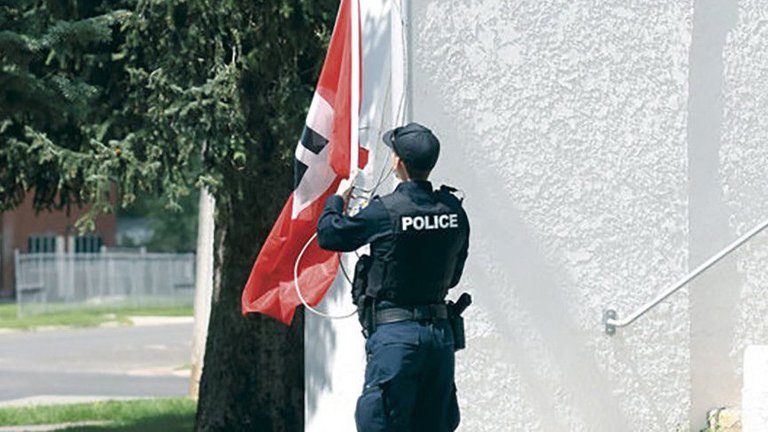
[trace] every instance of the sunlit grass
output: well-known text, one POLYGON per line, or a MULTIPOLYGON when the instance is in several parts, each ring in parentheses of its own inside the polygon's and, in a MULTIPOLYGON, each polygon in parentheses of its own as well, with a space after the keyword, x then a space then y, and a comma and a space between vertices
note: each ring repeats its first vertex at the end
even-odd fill
POLYGON ((166 398, 162 399, 148 399, 125 401, 108 401, 91 403, 11 408, 0 408, 0 426, 12 426, 69 423, 93 421, 108 422, 100 425, 84 426, 77 426, 65 430, 69 431, 110 432, 131 432, 135 431, 158 432, 187 432, 193 430, 196 405, 195 401, 187 398, 166 398))
POLYGON ((70 306, 66 309, 31 315, 19 316, 17 304, 9 303, 0 305, 0 328, 8 329, 27 330, 43 327, 90 327, 97 326, 107 323, 115 323, 121 325, 130 324, 129 316, 192 316, 193 312, 192 307, 185 306, 177 307, 159 306, 153 307, 149 306, 143 307, 74 307, 70 306))

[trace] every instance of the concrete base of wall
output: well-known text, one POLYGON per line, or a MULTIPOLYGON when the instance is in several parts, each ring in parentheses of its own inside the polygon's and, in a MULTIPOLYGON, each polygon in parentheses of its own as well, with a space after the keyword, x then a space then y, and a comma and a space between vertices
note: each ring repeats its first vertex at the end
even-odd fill
POLYGON ((756 432, 765 431, 768 424, 768 346, 764 345, 760 346, 753 345, 748 347, 745 351, 744 358, 744 381, 742 394, 743 432, 756 432))
POLYGON ((764 432, 768 421, 768 346, 758 346, 754 345, 747 348, 744 355, 744 370, 742 396, 742 409, 726 408, 715 409, 709 412, 707 418, 707 431, 728 432, 764 432))

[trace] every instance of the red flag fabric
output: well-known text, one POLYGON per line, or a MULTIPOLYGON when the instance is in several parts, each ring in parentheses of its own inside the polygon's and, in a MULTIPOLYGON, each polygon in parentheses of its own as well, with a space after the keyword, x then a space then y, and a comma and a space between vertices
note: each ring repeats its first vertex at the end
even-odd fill
MULTIPOLYGON (((328 51, 300 140, 296 148, 294 166, 294 189, 258 255, 242 295, 242 313, 259 312, 275 318, 288 325, 292 320, 297 306, 302 304, 294 288, 294 266, 301 251, 316 231, 316 225, 327 197, 335 192, 342 178, 350 177, 350 166, 352 46, 351 6, 359 9, 358 0, 342 0, 328 51)), ((321 250, 316 241, 312 241, 303 255, 298 268, 298 282, 303 296, 310 306, 317 305, 331 286, 338 270, 339 258, 335 252, 321 250)), ((367 152, 361 149, 359 162, 361 169, 367 160, 367 152)))

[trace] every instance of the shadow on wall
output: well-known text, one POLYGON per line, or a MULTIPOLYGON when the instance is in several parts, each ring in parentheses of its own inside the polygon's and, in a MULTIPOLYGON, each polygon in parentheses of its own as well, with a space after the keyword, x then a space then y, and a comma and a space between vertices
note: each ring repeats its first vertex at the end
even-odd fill
MULTIPOLYGON (((689 59, 688 148, 689 176, 689 211, 690 243, 689 268, 697 266, 735 238, 729 223, 732 214, 724 195, 725 183, 720 172, 723 129, 725 115, 724 92, 726 81, 726 54, 724 50, 729 33, 735 28, 738 20, 739 6, 736 1, 696 0, 694 4, 691 45, 689 59)), ((702 426, 708 410, 722 406, 731 406, 739 403, 739 372, 741 359, 733 353, 742 351, 735 346, 736 319, 739 315, 739 300, 744 281, 733 259, 728 259, 693 282, 690 293, 691 315, 691 428, 702 426)))
MULTIPOLYGON (((503 279, 515 281, 520 307, 539 324, 535 329, 540 333, 541 339, 560 370, 560 384, 573 396, 572 405, 578 409, 577 417, 583 420, 588 430, 633 430, 629 419, 622 415, 622 411, 613 393, 614 386, 596 364, 594 354, 588 347, 593 344, 595 333, 585 333, 570 317, 567 288, 557 281, 565 278, 558 277, 559 271, 549 264, 537 246, 535 238, 517 211, 511 205, 471 215, 475 226, 505 228, 493 232, 493 240, 487 243, 489 256, 496 257, 496 270, 503 272, 503 279)), ((524 345, 523 341, 515 340, 518 336, 511 328, 510 314, 503 307, 507 293, 502 288, 484 290, 476 299, 488 313, 502 336, 514 345, 524 345)), ((500 185, 503 180, 495 172, 485 171, 481 182, 474 192, 480 202, 502 202, 506 197, 501 196, 500 189, 491 185, 500 185)), ((539 361, 524 352, 519 352, 515 359, 528 388, 540 388, 545 385, 536 378, 541 375, 539 361)), ((544 415, 556 404, 555 394, 540 394, 532 402, 544 421, 557 422, 555 416, 544 415)), ((543 430, 570 430, 567 424, 553 424, 543 430)), ((494 287, 488 274, 480 276, 487 281, 477 286, 494 287)))
MULTIPOLYGON (((333 390, 332 364, 337 348, 337 334, 333 320, 323 318, 311 319, 312 325, 305 327, 305 386, 307 418, 312 418, 316 413, 319 401, 322 395, 333 390)), ((378 19, 362 11, 365 17, 363 24, 365 43, 363 79, 372 79, 384 82, 389 79, 389 73, 384 71, 388 64, 390 44, 389 19, 378 19)), ((341 268, 332 287, 328 292, 322 303, 329 304, 340 304, 346 290, 351 288, 341 268)), ((367 105, 381 104, 380 110, 385 108, 384 101, 388 94, 389 86, 374 85, 372 89, 367 88, 362 100, 364 113, 370 109, 367 105)), ((371 125, 361 124, 361 139, 367 137, 370 146, 383 146, 378 136, 369 137, 371 125)), ((347 274, 352 277, 354 269, 354 260, 344 260, 351 265, 345 267, 347 274)), ((344 311, 351 309, 352 304, 343 306, 344 311)), ((372 170, 375 176, 379 176, 379 170, 372 170)), ((382 163, 389 163, 386 159, 382 163)), ((312 312, 307 311, 308 316, 312 312)))
MULTIPOLYGON (((306 407, 309 419, 316 411, 319 398, 322 393, 331 390, 331 363, 336 347, 336 336, 331 319, 314 319, 310 321, 312 325, 305 326, 305 383, 306 407)), ((345 283, 343 274, 340 272, 326 296, 324 302, 335 303, 342 299, 345 283)), ((313 313, 309 311, 305 311, 307 316, 313 313)))
MULTIPOLYGON (((517 210, 510 204, 480 207, 488 203, 510 203, 501 186, 507 181, 498 172, 469 165, 467 161, 482 163, 471 146, 457 146, 443 153, 440 165, 447 168, 465 167, 455 185, 467 191, 466 201, 473 233, 472 239, 484 240, 482 253, 489 258, 489 262, 482 266, 472 262, 473 254, 471 249, 467 276, 472 277, 476 302, 488 315, 498 333, 508 346, 517 348, 510 351, 508 360, 520 371, 519 378, 526 391, 523 397, 535 411, 538 430, 555 431, 582 430, 567 422, 565 416, 556 416, 556 407, 563 402, 563 397, 570 397, 568 405, 574 409, 573 418, 579 421, 586 431, 631 431, 635 426, 622 410, 613 392, 617 385, 609 380, 597 364, 595 354, 592 350, 597 332, 585 332, 573 320, 569 305, 568 278, 562 270, 553 267, 539 249, 535 236, 517 210), (523 348, 532 344, 529 330, 517 331, 513 312, 506 306, 512 303, 511 298, 515 298, 521 313, 535 320, 534 327, 539 336, 535 342, 544 346, 547 356, 556 366, 558 377, 550 377, 551 370, 543 370, 544 359, 536 358, 536 353, 523 348), (499 287, 498 282, 514 280, 514 287, 499 287), (477 207, 471 208, 473 203, 478 203, 477 207)), ((437 133, 442 136, 463 137, 458 130, 441 130, 437 133)), ((455 124, 443 119, 436 122, 442 125, 455 124)))

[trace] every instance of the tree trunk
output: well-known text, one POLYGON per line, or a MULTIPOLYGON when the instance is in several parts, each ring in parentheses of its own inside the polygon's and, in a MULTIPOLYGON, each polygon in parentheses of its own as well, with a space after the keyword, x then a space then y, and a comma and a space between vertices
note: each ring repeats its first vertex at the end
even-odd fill
POLYGON ((244 317, 241 313, 241 294, 259 248, 266 237, 279 210, 275 205, 280 199, 263 183, 257 188, 247 188, 255 192, 232 195, 232 201, 217 201, 216 248, 213 302, 201 382, 196 431, 260 431, 291 432, 304 431, 304 351, 303 310, 297 311, 291 328, 265 315, 253 314, 244 317))
POLYGON ((255 2, 225 3, 244 8, 245 13, 239 32, 249 29, 243 40, 242 68, 239 85, 241 109, 246 134, 236 128, 232 134, 222 133, 215 137, 225 143, 210 147, 214 155, 225 151, 226 158, 209 169, 221 174, 221 183, 216 194, 216 216, 213 300, 199 396, 196 431, 234 431, 299 432, 304 430, 304 314, 300 307, 290 328, 271 318, 259 314, 241 315, 241 294, 257 255, 292 189, 294 149, 301 131, 327 46, 327 38, 317 35, 330 34, 338 2, 328 0, 318 1, 295 3, 292 14, 277 13, 277 4, 255 2), (236 145, 233 151, 230 140, 243 140, 242 153, 236 145))

